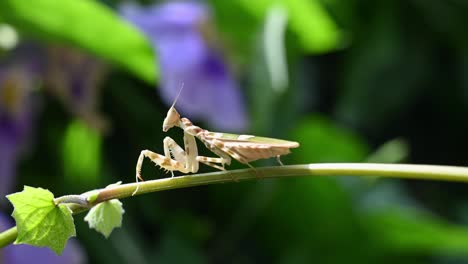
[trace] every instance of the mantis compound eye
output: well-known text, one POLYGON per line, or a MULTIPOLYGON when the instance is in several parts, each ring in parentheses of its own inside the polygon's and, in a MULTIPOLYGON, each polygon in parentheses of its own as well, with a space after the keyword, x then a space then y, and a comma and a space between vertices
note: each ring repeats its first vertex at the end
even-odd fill
POLYGON ((171 128, 175 126, 177 126, 180 121, 180 114, 176 111, 174 107, 171 107, 168 112, 163 122, 163 131, 166 132, 171 128))

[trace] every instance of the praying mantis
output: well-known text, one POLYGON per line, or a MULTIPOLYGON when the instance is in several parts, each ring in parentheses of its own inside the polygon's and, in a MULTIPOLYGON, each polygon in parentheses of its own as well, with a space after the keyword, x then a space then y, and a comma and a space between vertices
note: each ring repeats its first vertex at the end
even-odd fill
POLYGON ((260 159, 275 157, 282 166, 280 156, 285 155, 290 153, 290 149, 299 147, 299 143, 292 141, 248 135, 242 135, 214 132, 203 129, 195 125, 187 118, 181 117, 175 108, 176 99, 168 111, 163 123, 162 131, 166 132, 173 127, 180 127, 184 132, 184 149, 180 146, 170 137, 166 137, 163 141, 164 151, 164 155, 159 154, 149 150, 142 150, 139 156, 136 167, 136 182, 139 179, 143 180, 141 176, 141 170, 144 158, 146 157, 153 161, 155 164, 168 171, 174 176, 173 172, 178 171, 184 173, 196 173, 199 168, 199 162, 220 170, 225 170, 224 165, 230 165, 232 158, 254 169, 250 162, 260 159), (199 156, 195 138, 197 138, 212 152, 219 157, 213 157, 199 156))

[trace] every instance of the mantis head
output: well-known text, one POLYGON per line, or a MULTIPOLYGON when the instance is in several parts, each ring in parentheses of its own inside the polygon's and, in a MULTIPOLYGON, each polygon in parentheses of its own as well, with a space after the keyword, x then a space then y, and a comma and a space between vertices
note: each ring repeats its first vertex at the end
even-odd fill
POLYGON ((180 126, 180 114, 176 111, 175 107, 174 107, 180 95, 184 85, 184 83, 182 83, 181 87, 172 105, 168 111, 166 116, 163 122, 163 132, 166 132, 171 128, 175 126, 180 126))
POLYGON ((175 126, 179 126, 180 120, 180 115, 173 106, 168 110, 168 111, 166 116, 163 122, 163 131, 166 132, 171 128, 175 126))

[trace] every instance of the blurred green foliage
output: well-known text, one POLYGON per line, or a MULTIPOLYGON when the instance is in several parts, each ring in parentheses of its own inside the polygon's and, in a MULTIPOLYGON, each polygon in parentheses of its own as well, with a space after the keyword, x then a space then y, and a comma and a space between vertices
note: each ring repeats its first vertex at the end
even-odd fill
POLYGON ((71 44, 127 69, 144 80, 154 84, 157 74, 156 67, 154 63, 154 55, 148 42, 141 33, 120 18, 118 14, 114 11, 93 0, 73 1, 68 0, 59 2, 52 0, 41 0, 29 2, 10 0, 0 2, 0 16, 6 22, 16 26, 20 31, 45 41, 58 41, 71 44))
POLYGON ((63 149, 62 156, 63 160, 64 176, 65 183, 73 190, 73 186, 86 186, 91 189, 99 183, 99 175, 101 160, 101 138, 99 134, 88 127, 82 122, 78 120, 74 120, 69 125, 65 132, 65 135, 63 141, 63 149))
MULTIPOLYGON (((250 133, 296 140, 302 145, 283 159, 286 164, 322 162, 399 162, 466 165, 468 158, 466 135, 468 131, 468 35, 465 28, 468 23, 468 2, 460 0, 365 1, 361 0, 343 1, 325 0, 265 1, 211 1, 217 26, 233 59, 238 62, 253 122, 250 133), (288 29, 286 36, 289 86, 285 93, 274 93, 266 72, 263 50, 259 46, 265 16, 269 8, 281 4, 288 13, 288 29), (396 137, 405 139, 409 148, 399 142, 383 145, 396 137)), ((82 220, 77 220, 78 235, 87 250, 91 262, 176 263, 255 263, 260 262, 283 263, 446 263, 451 260, 468 263, 468 223, 462 220, 467 211, 466 186, 458 184, 377 179, 372 181, 318 177, 236 183, 157 193, 123 201, 126 212, 122 229, 114 232, 107 241, 88 229, 82 220)), ((114 67, 104 85, 102 107, 112 124, 112 131, 100 141, 80 127, 73 129, 69 124, 74 117, 64 114, 62 107, 46 96, 33 151, 24 161, 20 169, 21 184, 36 185, 51 189, 56 195, 89 190, 93 176, 100 177, 100 186, 120 180, 133 181, 134 166, 140 150, 148 148, 161 152, 163 137, 161 126, 166 110, 152 85, 157 78, 157 69, 148 40, 115 13, 118 1, 106 1, 110 7, 98 1, 2 0, 0 4, 0 19, 14 26, 22 36, 45 44, 58 43, 74 46, 102 58, 114 67)), ((145 178, 169 177, 148 164, 144 168, 145 178)), ((180 140, 180 131, 171 131, 170 135, 180 140)), ((200 144, 200 153, 210 155, 200 144)), ((230 168, 242 167, 235 163, 230 168)))

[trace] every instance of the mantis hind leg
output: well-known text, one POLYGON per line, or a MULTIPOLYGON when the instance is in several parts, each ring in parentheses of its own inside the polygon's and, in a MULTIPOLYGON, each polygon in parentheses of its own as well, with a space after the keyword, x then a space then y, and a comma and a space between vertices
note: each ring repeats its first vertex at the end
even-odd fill
POLYGON ((216 158, 201 156, 197 156, 196 159, 197 161, 202 163, 206 165, 223 171, 225 170, 224 165, 227 162, 222 158, 216 158), (214 163, 218 163, 223 165, 221 166, 220 166, 214 163))
MULTIPOLYGON (((245 164, 248 166, 258 175, 258 172, 255 167, 250 164, 247 158, 242 155, 242 154, 238 152, 234 149, 225 147, 221 147, 222 150, 230 156, 241 163, 245 164)), ((215 143, 222 145, 222 142, 216 142, 216 140, 215 139, 215 143)))
POLYGON ((254 172, 258 178, 260 178, 264 176, 253 166, 249 163, 244 163, 251 168, 254 172))
POLYGON ((276 158, 277 162, 282 166, 284 166, 284 165, 281 160, 280 157, 280 155, 277 155, 276 158))

